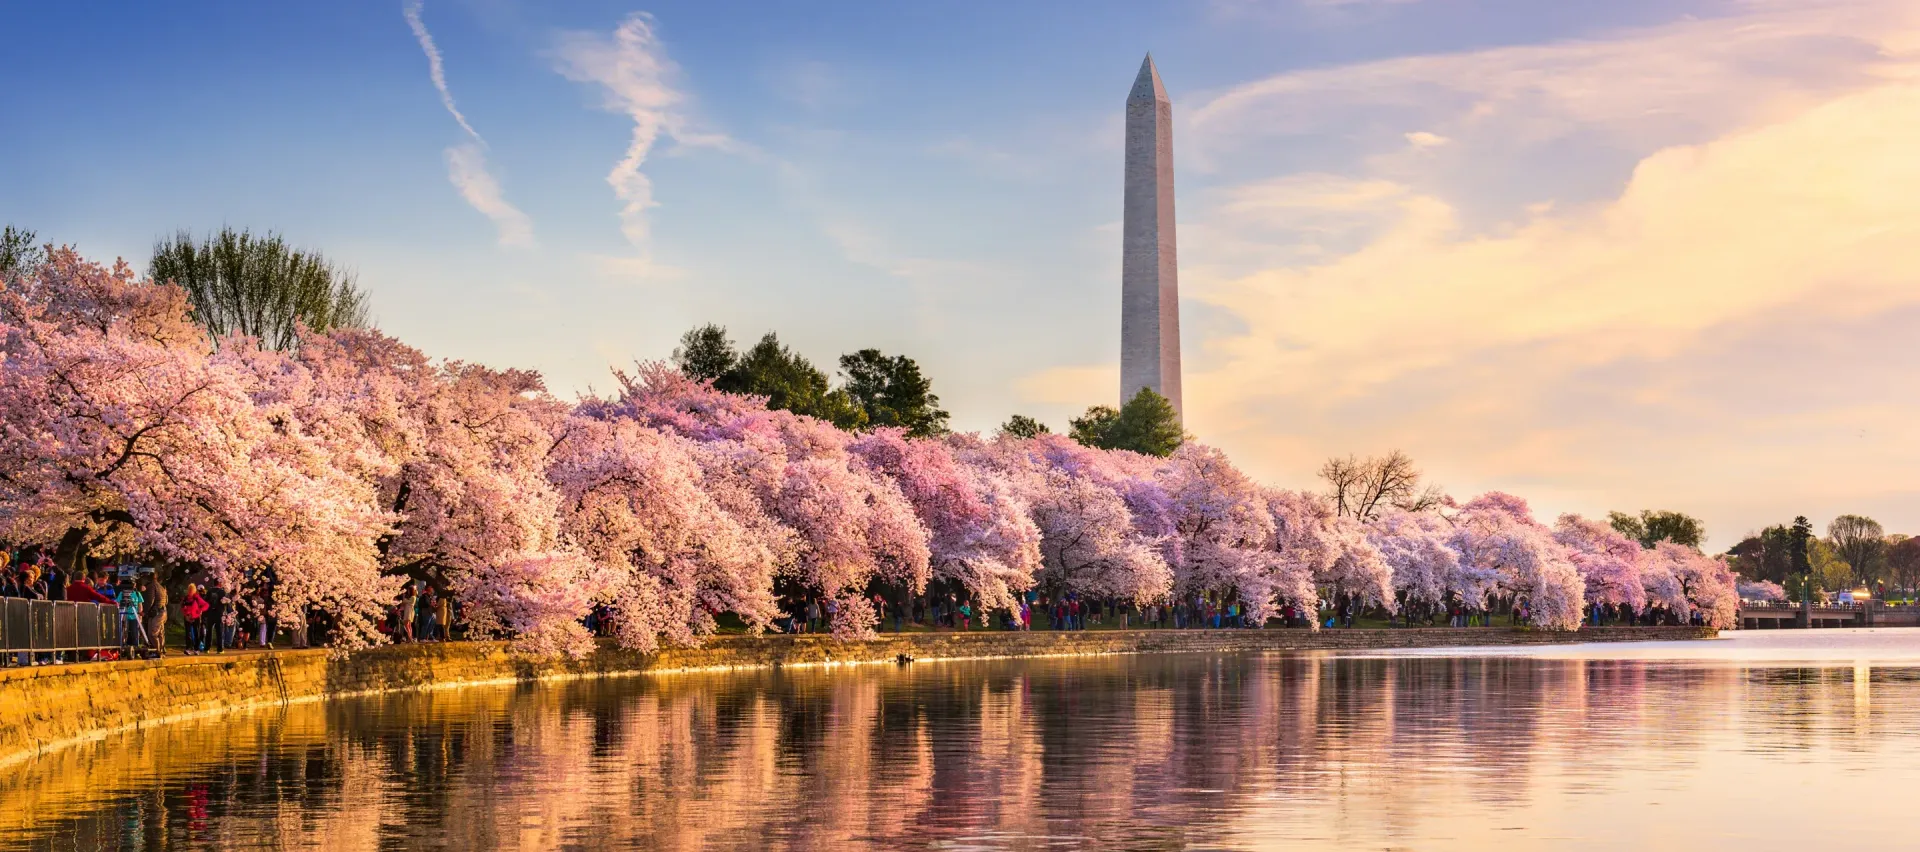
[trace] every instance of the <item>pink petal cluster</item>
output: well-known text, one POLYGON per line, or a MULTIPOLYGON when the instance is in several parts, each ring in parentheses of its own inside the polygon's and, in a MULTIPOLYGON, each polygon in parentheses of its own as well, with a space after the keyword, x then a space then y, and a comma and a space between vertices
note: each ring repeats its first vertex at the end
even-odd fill
POLYGON ((1165 495, 1147 474, 1152 465, 1136 454, 1088 449, 1058 435, 1043 435, 1033 439, 1000 438, 990 443, 960 436, 951 442, 962 462, 1003 480, 1013 500, 1024 506, 1039 535, 1039 562, 1031 583, 1052 594, 1071 593, 1144 602, 1162 599, 1172 590, 1173 574, 1169 559, 1172 541, 1165 495))
POLYGON ((1629 607, 1637 613, 1646 606, 1647 596, 1640 572, 1642 547, 1606 523, 1572 514, 1564 514, 1559 518, 1554 531, 1554 539, 1567 548, 1569 557, 1586 581, 1585 596, 1589 602, 1629 607))
POLYGON ((935 583, 962 589, 977 611, 1010 608, 1028 591, 1150 603, 1205 594, 1263 620, 1289 604, 1311 614, 1328 602, 1395 611, 1401 605, 1524 603, 1539 627, 1576 630, 1586 601, 1690 613, 1726 626, 1741 594, 1776 596, 1779 588, 1737 587, 1726 563, 1668 543, 1646 551, 1603 524, 1568 515, 1548 530, 1518 497, 1494 492, 1447 511, 1386 511, 1367 524, 1339 514, 1324 496, 1258 485, 1217 449, 1190 442, 1166 459, 1084 447, 1062 436, 914 439, 893 428, 855 435, 649 363, 617 376, 617 393, 568 405, 551 396, 537 373, 435 360, 377 331, 307 334, 295 354, 266 351, 242 337, 211 341, 193 324, 184 292, 58 251, 32 276, 0 289, 0 537, 99 555, 137 556, 205 572, 236 590, 239 602, 291 623, 322 613, 342 647, 383 642, 378 626, 402 583, 424 580, 454 594, 473 632, 511 637, 534 654, 582 654, 593 644, 584 619, 596 613, 622 645, 640 649, 699 641, 725 617, 768 630, 808 599, 826 600, 837 636, 869 636, 877 623, 876 592, 893 606, 935 583))
POLYGON ((1558 630, 1576 630, 1583 619, 1585 582, 1566 551, 1548 529, 1534 520, 1524 499, 1500 492, 1490 492, 1464 504, 1455 518, 1454 545, 1465 564, 1492 571, 1498 576, 1496 592, 1526 606, 1535 625, 1558 630))
POLYGON ((388 528, 391 518, 374 504, 371 483, 335 462, 358 448, 354 436, 329 436, 310 429, 309 413, 293 401, 310 378, 299 365, 262 355, 237 339, 215 349, 191 322, 183 292, 138 281, 124 264, 105 269, 58 250, 33 278, 0 292, 0 471, 0 529, 12 541, 91 545, 95 552, 144 551, 165 560, 195 565, 250 594, 247 603, 291 622, 303 617, 307 601, 328 600, 344 645, 376 641, 375 624, 399 581, 383 576, 370 542, 388 528))
POLYGON ((1697 610, 1707 625, 1722 628, 1732 627, 1737 623, 1739 598, 1734 574, 1724 558, 1707 556, 1696 550, 1663 540, 1653 548, 1644 552, 1643 573, 1660 578, 1662 589, 1661 599, 1655 601, 1675 613, 1688 614, 1690 610, 1697 610))
POLYGON ((1786 591, 1780 584, 1765 580, 1755 581, 1749 581, 1742 579, 1737 579, 1736 587, 1738 597, 1742 600, 1775 602, 1787 600, 1786 591))

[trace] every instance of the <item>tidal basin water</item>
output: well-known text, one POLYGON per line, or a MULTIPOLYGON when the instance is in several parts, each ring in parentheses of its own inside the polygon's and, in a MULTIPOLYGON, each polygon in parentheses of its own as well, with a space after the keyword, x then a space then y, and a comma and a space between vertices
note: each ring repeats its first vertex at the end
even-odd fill
POLYGON ((1533 849, 1768 850, 1920 848, 1911 802, 1920 788, 1920 630, 1753 631, 1710 642, 1358 655, 1178 655, 944 663, 645 677, 539 686, 471 688, 257 712, 133 733, 0 770, 0 849, 1308 849, 1533 849))

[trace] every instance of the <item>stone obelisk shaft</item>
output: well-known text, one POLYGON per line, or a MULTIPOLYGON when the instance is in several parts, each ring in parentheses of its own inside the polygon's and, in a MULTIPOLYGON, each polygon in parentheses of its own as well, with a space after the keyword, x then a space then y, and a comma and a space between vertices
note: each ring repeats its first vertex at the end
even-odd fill
POLYGON ((1132 398, 1144 386, 1169 399, 1177 413, 1182 410, 1177 265, 1175 233, 1171 105, 1150 55, 1144 62, 1126 102, 1125 178, 1123 222, 1121 404, 1132 398))

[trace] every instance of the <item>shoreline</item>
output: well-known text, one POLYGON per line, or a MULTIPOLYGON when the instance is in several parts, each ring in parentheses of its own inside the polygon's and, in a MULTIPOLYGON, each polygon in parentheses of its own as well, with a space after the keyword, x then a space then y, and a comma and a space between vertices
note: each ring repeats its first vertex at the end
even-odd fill
POLYGON ((717 636, 698 646, 641 654, 605 644, 583 659, 535 659, 512 654, 503 642, 466 642, 385 646, 334 657, 325 649, 262 651, 0 669, 0 768, 120 733, 247 710, 390 693, 581 679, 894 663, 903 655, 919 662, 1140 654, 1353 651, 1708 639, 1719 635, 1712 627, 1603 627, 1563 633, 1508 627, 1471 628, 1122 630, 882 634, 874 640, 843 642, 822 635, 717 636))

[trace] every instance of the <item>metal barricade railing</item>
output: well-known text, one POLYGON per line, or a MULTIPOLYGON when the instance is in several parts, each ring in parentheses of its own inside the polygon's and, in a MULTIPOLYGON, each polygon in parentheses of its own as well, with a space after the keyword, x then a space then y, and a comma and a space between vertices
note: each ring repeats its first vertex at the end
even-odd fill
POLYGON ((76 606, 74 610, 75 618, 75 647, 101 647, 102 625, 98 612, 100 608, 96 603, 83 608, 76 606))
POLYGON ((90 602, 50 601, 8 598, 0 600, 0 651, 6 652, 9 663, 17 652, 41 653, 116 649, 122 646, 122 626, 120 612, 114 605, 90 602))
POLYGON ((64 648, 79 648, 79 607, 84 604, 78 602, 60 601, 54 603, 52 611, 52 637, 54 646, 64 648))
POLYGON ((32 650, 31 615, 33 601, 21 598, 9 598, 4 600, 5 617, 5 647, 9 650, 32 650))

